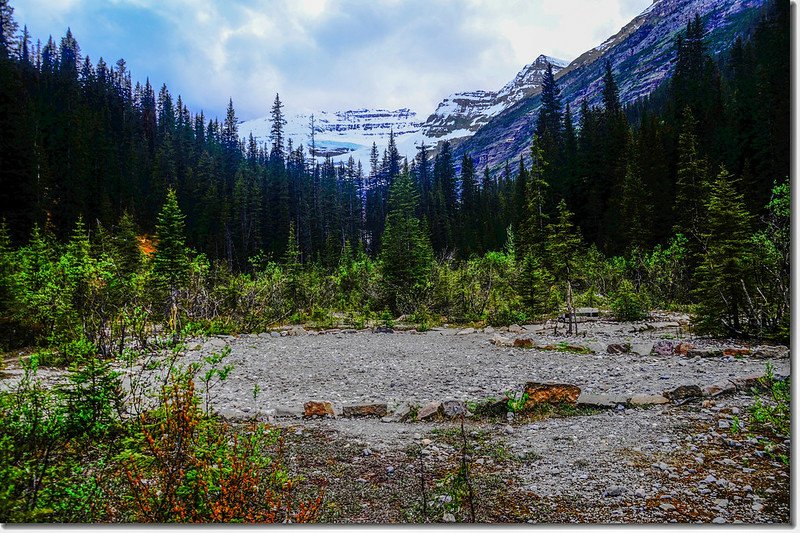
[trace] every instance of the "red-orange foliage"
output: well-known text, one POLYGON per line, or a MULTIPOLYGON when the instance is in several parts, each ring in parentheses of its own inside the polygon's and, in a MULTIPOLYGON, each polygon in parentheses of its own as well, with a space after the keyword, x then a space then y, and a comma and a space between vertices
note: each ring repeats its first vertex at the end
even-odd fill
POLYGON ((160 408, 140 418, 142 444, 140 453, 131 455, 123 464, 124 475, 130 494, 116 498, 120 518, 137 522, 243 522, 247 523, 310 522, 317 519, 322 501, 322 494, 311 500, 295 502, 295 481, 287 476, 282 464, 283 450, 282 439, 278 438, 276 451, 269 455, 264 445, 275 442, 274 429, 256 423, 240 434, 233 433, 227 425, 206 417, 198 405, 192 379, 184 376, 163 389, 160 408))

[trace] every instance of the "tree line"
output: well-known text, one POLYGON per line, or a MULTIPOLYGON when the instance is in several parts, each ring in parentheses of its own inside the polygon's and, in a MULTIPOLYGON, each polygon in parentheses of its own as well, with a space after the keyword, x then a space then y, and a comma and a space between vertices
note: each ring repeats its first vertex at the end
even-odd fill
MULTIPOLYGON (((345 163, 322 160, 285 136, 283 105, 277 94, 270 110, 272 125, 268 144, 240 138, 232 100, 223 122, 190 112, 180 96, 175 100, 165 84, 156 92, 149 80, 135 85, 123 59, 112 65, 83 56, 70 30, 60 41, 32 42, 26 27, 20 32, 6 0, 0 4, 0 203, 3 212, 6 287, 4 320, 14 323, 35 305, 33 295, 45 262, 55 277, 66 253, 109 262, 113 274, 138 284, 149 275, 160 281, 146 298, 166 321, 172 314, 212 320, 227 312, 237 324, 316 317, 332 311, 412 313, 500 323, 545 315, 578 304, 605 304, 639 298, 659 307, 695 306, 701 331, 773 336, 788 326, 788 189, 789 143, 788 8, 778 0, 768 6, 750 33, 716 58, 705 48, 702 21, 695 17, 675 43, 677 58, 670 77, 649 97, 623 108, 611 64, 606 65, 601 106, 582 104, 576 115, 560 102, 558 85, 548 68, 529 155, 497 169, 479 169, 467 153, 457 165, 449 142, 433 148, 422 146, 410 160, 399 153, 392 134, 382 154, 374 144, 367 169, 351 158, 345 163), (266 286, 251 293, 243 287, 260 282, 266 286), (261 320, 245 308, 262 309, 261 320)), ((45 331, 56 321, 43 317, 45 331)))

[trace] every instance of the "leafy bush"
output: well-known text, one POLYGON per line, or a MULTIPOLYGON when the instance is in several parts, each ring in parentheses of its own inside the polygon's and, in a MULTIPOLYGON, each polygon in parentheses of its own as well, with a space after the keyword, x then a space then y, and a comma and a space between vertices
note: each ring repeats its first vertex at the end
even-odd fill
POLYGON ((611 304, 612 310, 616 319, 623 321, 632 321, 644 319, 649 315, 647 300, 645 296, 635 290, 631 282, 625 279, 620 285, 611 304))

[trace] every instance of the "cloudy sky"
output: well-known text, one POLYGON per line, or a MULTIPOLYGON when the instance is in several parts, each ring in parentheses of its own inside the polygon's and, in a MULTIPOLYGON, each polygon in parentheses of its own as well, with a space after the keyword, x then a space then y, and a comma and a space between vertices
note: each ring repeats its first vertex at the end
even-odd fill
POLYGON ((266 115, 276 92, 292 111, 351 109, 362 107, 411 108, 424 116, 433 111, 438 101, 452 92, 477 89, 497 90, 540 53, 570 60, 605 40, 650 4, 651 0, 113 0, 11 0, 20 26, 26 23, 34 38, 61 37, 70 26, 82 49, 94 61, 101 56, 109 63, 124 57, 136 80, 149 76, 154 85, 167 84, 173 94, 181 94, 192 110, 222 116, 229 96, 233 98, 238 117, 248 119, 266 115))

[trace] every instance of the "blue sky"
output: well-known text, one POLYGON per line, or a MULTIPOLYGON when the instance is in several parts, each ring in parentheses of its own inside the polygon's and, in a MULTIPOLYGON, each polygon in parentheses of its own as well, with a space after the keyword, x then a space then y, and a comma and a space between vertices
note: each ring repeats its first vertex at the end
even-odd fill
POLYGON ((528 63, 541 53, 570 60, 605 40, 650 4, 651 0, 118 0, 12 0, 17 22, 27 24, 34 38, 61 37, 70 26, 84 53, 96 61, 101 56, 110 64, 123 57, 137 80, 149 77, 156 86, 166 83, 174 95, 181 94, 192 110, 222 116, 229 97, 233 98, 238 117, 248 119, 266 115, 276 92, 292 111, 351 109, 363 107, 399 108, 409 107, 426 117, 439 101, 454 91, 499 89, 528 63))

